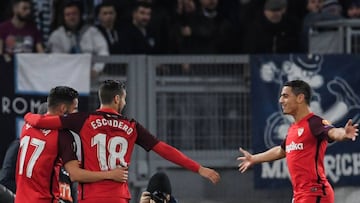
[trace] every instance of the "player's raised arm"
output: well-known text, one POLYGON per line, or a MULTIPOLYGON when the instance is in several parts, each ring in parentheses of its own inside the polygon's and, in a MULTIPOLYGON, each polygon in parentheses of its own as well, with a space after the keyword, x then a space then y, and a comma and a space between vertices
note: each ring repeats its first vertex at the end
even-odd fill
POLYGON ((161 141, 155 145, 152 150, 158 154, 165 159, 170 161, 187 169, 197 173, 203 177, 209 179, 212 183, 216 184, 220 179, 220 175, 215 170, 205 167, 201 166, 200 164, 195 161, 191 159, 181 152, 175 148, 169 145, 164 142, 161 141))
POLYGON ((81 112, 77 112, 69 114, 65 115, 59 116, 42 115, 30 113, 27 113, 24 118, 27 123, 36 128, 42 128, 55 130, 60 129, 68 129, 73 131, 77 133, 79 133, 80 130, 83 122, 86 120, 89 115, 88 113, 81 112))
POLYGON ((241 173, 245 172, 247 169, 255 164, 264 162, 268 162, 277 160, 285 157, 285 151, 280 147, 282 146, 276 146, 264 152, 256 154, 251 154, 247 151, 240 148, 239 151, 244 155, 238 157, 237 160, 241 161, 238 166, 241 173))
POLYGON ((60 129, 62 126, 62 124, 59 116, 43 115, 41 114, 27 113, 24 117, 25 122, 29 123, 32 126, 38 128, 43 128, 57 130, 55 129, 60 129))

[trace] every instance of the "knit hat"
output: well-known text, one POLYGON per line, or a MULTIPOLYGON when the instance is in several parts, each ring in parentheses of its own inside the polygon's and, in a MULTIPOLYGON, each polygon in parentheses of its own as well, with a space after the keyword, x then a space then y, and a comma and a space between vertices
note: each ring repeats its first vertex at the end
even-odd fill
POLYGON ((339 0, 325 0, 323 3, 322 10, 321 8, 322 13, 328 13, 332 15, 341 16, 342 8, 341 4, 337 1, 339 0))
POLYGON ((148 184, 147 189, 148 192, 152 193, 156 191, 157 191, 172 195, 171 194, 172 191, 170 181, 168 177, 165 173, 161 172, 158 172, 151 177, 148 184))
POLYGON ((270 10, 274 11, 282 9, 287 7, 287 0, 266 0, 265 4, 264 6, 265 10, 270 10))
POLYGON ((339 0, 325 0, 322 5, 322 8, 324 8, 328 6, 335 5, 340 5, 338 1, 339 0))

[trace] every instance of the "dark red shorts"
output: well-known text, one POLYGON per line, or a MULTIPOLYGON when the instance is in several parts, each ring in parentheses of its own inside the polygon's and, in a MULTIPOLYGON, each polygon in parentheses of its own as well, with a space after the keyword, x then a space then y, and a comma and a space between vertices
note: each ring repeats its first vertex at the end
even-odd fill
POLYGON ((328 183, 322 188, 317 188, 317 190, 311 190, 311 192, 310 192, 294 195, 293 203, 335 203, 334 192, 330 184, 328 183))
POLYGON ((335 202, 334 197, 334 193, 332 192, 329 193, 328 192, 326 196, 306 196, 298 197, 295 199, 293 199, 293 203, 333 203, 335 202))
POLYGON ((97 203, 101 202, 108 203, 129 203, 129 199, 119 198, 91 198, 93 199, 79 200, 78 203, 97 203))

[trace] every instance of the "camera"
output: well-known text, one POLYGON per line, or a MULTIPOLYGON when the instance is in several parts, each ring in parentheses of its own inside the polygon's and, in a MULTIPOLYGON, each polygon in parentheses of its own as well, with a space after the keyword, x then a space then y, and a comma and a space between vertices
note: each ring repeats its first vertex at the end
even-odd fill
POLYGON ((150 194, 151 199, 155 201, 157 203, 162 203, 167 202, 167 196, 166 198, 167 194, 166 193, 159 191, 154 191, 154 192, 150 194))

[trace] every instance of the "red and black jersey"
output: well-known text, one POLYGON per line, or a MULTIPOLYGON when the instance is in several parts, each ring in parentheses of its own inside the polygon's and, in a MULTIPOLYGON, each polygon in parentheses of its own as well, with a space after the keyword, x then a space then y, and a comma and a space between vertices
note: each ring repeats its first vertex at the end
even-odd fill
POLYGON ((53 130, 37 129, 26 123, 23 127, 20 139, 20 144, 17 161, 16 174, 16 181, 17 189, 15 203, 31 203, 35 202, 40 203, 49 203, 56 202, 59 197, 58 178, 58 173, 55 166, 60 158, 65 162, 72 160, 77 159, 74 150, 73 137, 70 132, 62 130, 62 131, 53 130))
POLYGON ((289 171, 294 192, 294 198, 296 203, 296 199, 302 196, 323 196, 330 192, 333 192, 325 174, 324 164, 324 160, 327 144, 331 140, 328 136, 328 131, 333 127, 325 120, 311 113, 298 122, 293 124, 289 127, 287 136, 281 146, 286 152, 286 158, 289 171))
MULTIPOLYGON (((107 171, 115 168, 119 166, 129 166, 135 143, 148 151, 152 150, 165 159, 194 172, 199 172, 201 165, 184 154, 175 148, 159 140, 133 119, 128 119, 112 109, 108 108, 103 108, 91 113, 76 113, 63 116, 46 116, 29 113, 24 116, 25 120, 35 126, 42 128, 58 129, 63 128, 71 130, 78 134, 81 139, 81 152, 82 167, 87 170, 94 171, 107 171)), ((80 184, 78 202, 95 202, 107 200, 105 202, 126 202, 130 199, 130 195, 127 183, 120 183, 107 180, 97 182, 80 184)))
MULTIPOLYGON (((94 171, 107 171, 115 168, 119 166, 129 166, 132 154, 135 144, 139 145, 147 151, 151 150, 159 141, 142 126, 134 120, 130 120, 111 109, 103 109, 90 113, 78 113, 70 114, 66 116, 60 117, 62 127, 73 131, 79 135, 81 139, 82 163, 82 167, 87 170, 94 171)), ((130 199, 131 197, 127 183, 121 183, 107 180, 91 183, 81 184, 79 188, 79 199, 113 198, 117 198, 130 199)))

